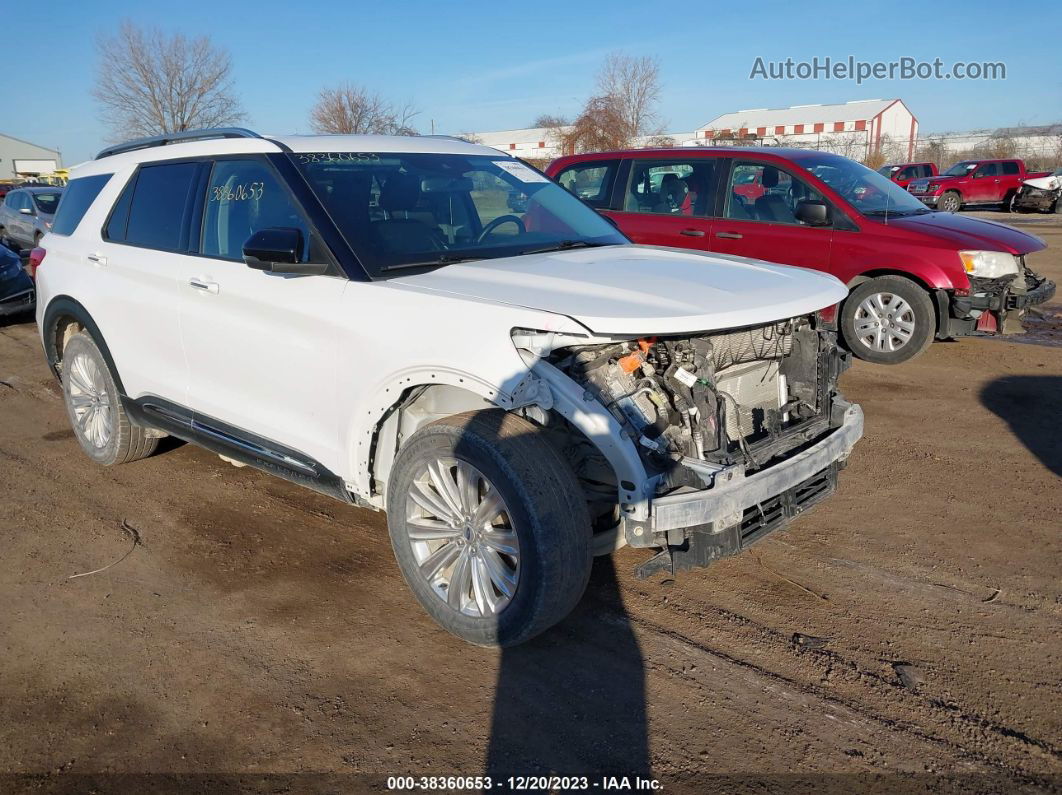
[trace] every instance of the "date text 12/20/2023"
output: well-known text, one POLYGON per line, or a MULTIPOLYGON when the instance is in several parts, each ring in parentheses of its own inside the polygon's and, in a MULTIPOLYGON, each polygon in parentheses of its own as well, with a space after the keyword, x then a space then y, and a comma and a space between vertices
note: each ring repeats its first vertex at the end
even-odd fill
POLYGON ((488 776, 388 776, 386 787, 390 791, 488 791, 492 790, 505 791, 655 791, 663 787, 657 779, 634 776, 602 776, 593 778, 585 776, 514 776, 498 779, 488 776))

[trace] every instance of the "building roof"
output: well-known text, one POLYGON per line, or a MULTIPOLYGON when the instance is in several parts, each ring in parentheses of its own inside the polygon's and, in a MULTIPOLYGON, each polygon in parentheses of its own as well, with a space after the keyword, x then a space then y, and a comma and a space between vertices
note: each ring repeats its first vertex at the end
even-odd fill
POLYGON ((14 143, 28 146, 41 151, 56 155, 57 160, 60 154, 59 150, 37 144, 0 132, 0 139, 5 139, 14 143))
POLYGON ((558 128, 532 128, 471 133, 484 145, 491 146, 514 144, 536 144, 541 141, 548 141, 549 137, 559 131, 565 132, 571 129, 570 127, 562 127, 558 128))
POLYGON ((724 114, 708 122, 699 129, 704 130, 710 129, 715 130, 767 127, 802 124, 828 123, 846 121, 869 120, 900 100, 894 99, 871 99, 835 104, 800 105, 777 109, 750 109, 724 114))

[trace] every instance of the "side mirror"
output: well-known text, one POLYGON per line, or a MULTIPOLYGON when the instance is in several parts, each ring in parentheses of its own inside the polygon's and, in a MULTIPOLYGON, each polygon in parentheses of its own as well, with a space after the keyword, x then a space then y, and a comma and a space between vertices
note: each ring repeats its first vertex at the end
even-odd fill
POLYGON ((252 234, 243 246, 243 258, 248 267, 259 270, 283 274, 312 275, 325 273, 329 266, 325 263, 302 263, 298 261, 302 247, 302 232, 298 228, 274 227, 260 230, 252 234))
POLYGON ((20 213, 24 215, 32 215, 34 214, 32 209, 23 207, 24 208, 20 208, 20 213))
POLYGON ((795 216, 798 221, 809 226, 828 226, 831 222, 831 218, 830 209, 825 202, 812 200, 802 200, 798 202, 795 212, 795 216))

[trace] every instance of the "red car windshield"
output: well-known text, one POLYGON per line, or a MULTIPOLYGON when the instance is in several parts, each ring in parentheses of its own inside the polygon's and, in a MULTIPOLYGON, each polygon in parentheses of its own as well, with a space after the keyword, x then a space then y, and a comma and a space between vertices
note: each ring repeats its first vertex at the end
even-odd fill
POLYGON ((883 175, 847 158, 823 153, 794 156, 796 163, 824 182, 863 215, 872 216, 912 215, 930 212, 921 201, 883 175))

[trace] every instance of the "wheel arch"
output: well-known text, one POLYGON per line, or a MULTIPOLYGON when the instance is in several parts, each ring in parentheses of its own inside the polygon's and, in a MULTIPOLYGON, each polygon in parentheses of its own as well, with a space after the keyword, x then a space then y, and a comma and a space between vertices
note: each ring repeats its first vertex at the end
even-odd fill
POLYGON ((41 334, 49 366, 56 378, 61 378, 62 353, 69 336, 82 328, 90 334, 103 355, 118 389, 124 395, 125 391, 120 374, 104 337, 89 311, 78 300, 66 295, 58 295, 51 300, 44 312, 41 325, 41 334))
POLYGON ((467 374, 426 371, 417 377, 408 373, 380 392, 369 419, 354 441, 354 485, 358 494, 380 508, 386 504, 386 485, 394 460, 404 441, 423 426, 443 417, 470 411, 498 408, 509 411, 524 408, 552 413, 564 419, 600 453, 611 468, 617 484, 617 501, 632 520, 645 520, 648 516, 648 498, 652 484, 636 448, 616 419, 599 402, 585 400, 584 389, 551 365, 540 360, 510 394, 467 374))

